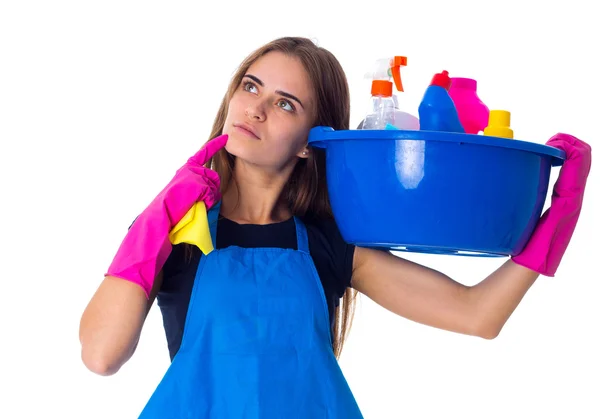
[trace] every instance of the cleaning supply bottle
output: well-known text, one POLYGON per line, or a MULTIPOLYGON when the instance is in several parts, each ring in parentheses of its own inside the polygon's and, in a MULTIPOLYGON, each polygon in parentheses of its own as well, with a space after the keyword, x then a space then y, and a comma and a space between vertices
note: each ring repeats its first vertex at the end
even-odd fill
POLYGON ((514 137, 513 131, 510 127, 510 112, 503 110, 492 110, 489 114, 489 122, 484 130, 484 135, 488 136, 492 136, 513 139, 514 137))
POLYGON ((482 102, 477 93, 477 82, 475 79, 454 77, 451 80, 451 85, 449 90, 449 94, 455 105, 461 123, 466 133, 471 134, 477 134, 485 129, 488 123, 489 113, 488 107, 482 102))
POLYGON ((372 104, 371 109, 357 129, 386 129, 386 125, 391 125, 399 129, 412 130, 419 130, 419 121, 417 117, 399 109, 398 100, 393 91, 394 83, 399 93, 404 91, 400 74, 400 67, 407 65, 407 57, 396 56, 391 58, 377 60, 375 70, 371 75, 372 79, 371 88, 371 100, 372 104))
POLYGON ((456 108, 448 93, 451 83, 448 71, 445 70, 434 75, 430 84, 426 90, 422 100, 418 109, 421 130, 464 133, 464 128, 460 122, 456 108))

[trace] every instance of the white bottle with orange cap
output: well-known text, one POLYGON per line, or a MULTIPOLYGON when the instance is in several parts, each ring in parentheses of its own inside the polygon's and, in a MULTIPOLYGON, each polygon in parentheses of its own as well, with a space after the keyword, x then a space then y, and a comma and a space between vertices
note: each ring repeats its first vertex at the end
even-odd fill
POLYGON ((391 58, 377 60, 376 69, 372 74, 371 93, 372 106, 364 121, 359 125, 358 129, 365 129, 369 130, 384 129, 390 125, 396 128, 406 130, 419 130, 419 119, 415 116, 399 109, 397 99, 393 92, 394 84, 399 92, 404 92, 400 74, 400 67, 407 65, 407 57, 396 56, 391 58))

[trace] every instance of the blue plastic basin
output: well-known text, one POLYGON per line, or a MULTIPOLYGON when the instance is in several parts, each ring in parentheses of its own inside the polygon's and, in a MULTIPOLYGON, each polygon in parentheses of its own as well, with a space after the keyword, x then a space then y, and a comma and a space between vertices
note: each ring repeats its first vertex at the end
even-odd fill
POLYGON ((562 165, 566 154, 560 149, 536 143, 479 135, 424 131, 384 130, 351 130, 335 131, 328 127, 315 127, 309 134, 309 145, 325 149, 326 157, 328 189, 333 212, 343 238, 348 242, 360 246, 412 252, 485 256, 506 256, 518 254, 527 242, 542 212, 549 187, 550 167, 562 165))

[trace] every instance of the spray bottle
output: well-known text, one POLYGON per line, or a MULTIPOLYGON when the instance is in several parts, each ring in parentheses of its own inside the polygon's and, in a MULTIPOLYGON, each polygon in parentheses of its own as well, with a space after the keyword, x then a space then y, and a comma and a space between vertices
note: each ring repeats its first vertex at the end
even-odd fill
POLYGON ((394 56, 396 57, 377 60, 374 72, 366 75, 372 79, 371 88, 371 100, 372 104, 371 109, 357 129, 386 129, 386 126, 390 125, 399 129, 410 130, 419 130, 419 121, 417 117, 399 109, 398 100, 393 91, 394 84, 399 92, 404 91, 400 74, 400 66, 407 66, 407 58, 400 56, 394 56))

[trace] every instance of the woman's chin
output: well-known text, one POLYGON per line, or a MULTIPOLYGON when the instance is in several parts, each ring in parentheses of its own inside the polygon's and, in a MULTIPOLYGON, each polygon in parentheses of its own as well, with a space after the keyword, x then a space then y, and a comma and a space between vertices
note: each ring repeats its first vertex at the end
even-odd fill
POLYGON ((243 149, 247 148, 242 145, 239 140, 234 137, 230 135, 228 141, 224 147, 227 152, 232 155, 236 157, 240 157, 245 155, 248 152, 243 149))

